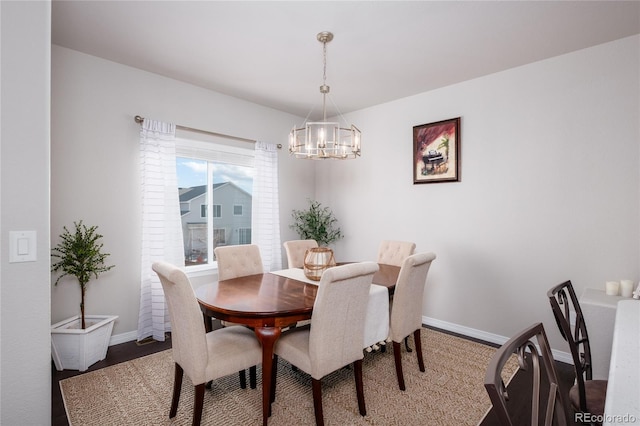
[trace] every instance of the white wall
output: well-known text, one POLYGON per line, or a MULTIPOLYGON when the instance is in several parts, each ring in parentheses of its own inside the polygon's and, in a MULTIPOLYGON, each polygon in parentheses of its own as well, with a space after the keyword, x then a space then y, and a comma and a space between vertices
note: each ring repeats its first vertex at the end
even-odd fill
POLYGON ((346 116, 363 131, 362 158, 351 162, 321 163, 317 173, 317 198, 334 210, 347 237, 335 245, 338 259, 374 259, 380 239, 415 240, 418 251, 434 251, 438 256, 431 268, 423 313, 435 323, 443 322, 508 337, 533 322, 543 321, 554 348, 567 351, 554 323, 545 291, 554 285, 571 278, 579 295, 585 287, 604 288, 604 281, 626 279, 639 280, 639 217, 640 71, 639 64, 640 38, 636 36, 370 108, 346 116), (461 116, 461 182, 412 185, 412 126, 461 116))
MULTIPOLYGON (((334 210, 347 237, 334 245, 340 260, 374 259, 380 239, 415 240, 420 251, 434 251, 438 255, 430 274, 424 314, 432 322, 499 337, 509 336, 535 321, 544 321, 555 349, 566 350, 557 332, 546 297, 548 287, 571 278, 580 293, 585 287, 601 287, 606 280, 628 278, 638 281, 640 248, 639 132, 639 40, 636 36, 352 113, 346 117, 363 130, 363 157, 355 161, 311 163, 290 158, 284 148, 280 155, 282 241, 296 237, 288 227, 291 209, 305 207, 307 197, 315 197, 334 210), (461 116, 462 167, 460 183, 412 185, 412 126, 461 116)), ((91 284, 87 304, 90 312, 121 315, 113 334, 131 333, 137 327, 138 289, 139 218, 137 182, 137 143, 139 127, 131 118, 136 114, 241 137, 286 143, 287 131, 300 118, 56 46, 52 49, 52 237, 55 244, 61 227, 79 219, 99 226, 116 268, 91 284)), ((52 289, 52 322, 77 312, 77 285, 66 283, 52 289)))
POLYGON ((1 75, 0 138, 0 225, 1 231, 0 266, 0 425, 43 425, 51 423, 51 382, 50 327, 49 186, 50 47, 51 5, 49 1, 29 2, 15 2, 1 1, 0 5, 1 75), (37 234, 36 262, 9 263, 9 231, 35 230, 37 234))
MULTIPOLYGON (((296 237, 288 227, 291 209, 303 207, 314 191, 313 168, 289 157, 287 146, 288 131, 300 118, 190 85, 57 46, 52 46, 52 125, 51 232, 52 244, 57 244, 63 225, 72 226, 73 222, 82 219, 87 225, 96 225, 103 238, 105 252, 112 254, 108 259, 116 267, 89 284, 86 305, 87 313, 120 315, 113 332, 114 336, 126 334, 134 339, 138 321, 140 269, 140 224, 138 160, 139 125, 134 122, 135 114, 181 125, 246 138, 284 144, 279 156, 281 194, 282 240, 296 237)), ((51 322, 58 322, 79 312, 79 289, 77 283, 71 279, 61 282, 51 290, 51 322)))

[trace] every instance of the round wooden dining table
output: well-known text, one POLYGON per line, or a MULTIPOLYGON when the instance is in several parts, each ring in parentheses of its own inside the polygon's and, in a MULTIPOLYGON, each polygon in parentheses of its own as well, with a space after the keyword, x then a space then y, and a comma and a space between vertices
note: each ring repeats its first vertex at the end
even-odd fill
POLYGON ((220 281, 198 287, 195 292, 204 315, 207 331, 211 331, 211 317, 252 327, 262 347, 263 425, 267 426, 267 422, 270 412, 273 351, 274 345, 281 333, 281 329, 300 321, 310 319, 317 290, 317 286, 269 273, 264 273, 220 281))
MULTIPOLYGON (((206 284, 195 289, 195 293, 204 316, 206 330, 211 331, 212 327, 211 318, 227 321, 248 326, 253 329, 262 346, 262 361, 263 425, 266 426, 271 409, 272 389, 271 390, 272 376, 273 352, 275 343, 281 335, 281 329, 311 318, 314 303, 318 286, 272 273, 262 273, 206 284)), ((387 287, 392 294, 400 268, 393 266, 380 264, 380 269, 373 278, 373 283, 387 287)))

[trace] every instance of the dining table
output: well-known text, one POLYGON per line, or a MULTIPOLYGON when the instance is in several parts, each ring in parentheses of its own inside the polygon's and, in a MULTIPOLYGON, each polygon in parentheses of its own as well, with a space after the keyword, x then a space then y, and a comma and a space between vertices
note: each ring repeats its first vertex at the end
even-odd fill
MULTIPOLYGON (((204 316, 206 330, 211 332, 213 318, 247 326, 253 329, 262 347, 262 391, 263 425, 266 426, 271 412, 272 392, 271 388, 274 347, 284 328, 311 318, 319 282, 315 282, 304 277, 302 269, 292 268, 279 271, 269 272, 213 282, 196 288, 195 293, 204 316)), ((388 320, 389 316, 388 299, 393 292, 401 268, 393 265, 378 264, 379 269, 373 277, 367 314, 368 320, 379 325, 386 322, 388 336, 388 320), (383 312, 383 301, 379 294, 383 294, 387 302, 386 307, 383 312), (375 312, 370 312, 372 305, 378 306, 375 312)), ((382 333, 378 328, 369 339, 379 339, 382 333)))

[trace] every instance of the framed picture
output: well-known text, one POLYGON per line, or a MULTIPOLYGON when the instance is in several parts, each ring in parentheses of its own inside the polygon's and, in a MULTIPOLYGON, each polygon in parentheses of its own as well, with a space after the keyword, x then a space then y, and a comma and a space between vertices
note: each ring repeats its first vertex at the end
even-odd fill
POLYGON ((413 184, 448 182, 456 182, 460 180, 460 117, 451 119, 417 126, 413 126, 413 184))

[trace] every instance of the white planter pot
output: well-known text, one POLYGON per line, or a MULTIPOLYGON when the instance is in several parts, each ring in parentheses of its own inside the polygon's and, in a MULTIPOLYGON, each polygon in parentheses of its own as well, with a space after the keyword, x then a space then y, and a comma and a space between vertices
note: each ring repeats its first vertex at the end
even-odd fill
POLYGON ((88 367, 106 357, 114 322, 119 316, 91 315, 85 315, 86 329, 81 329, 81 321, 80 316, 73 317, 55 324, 51 325, 51 341, 52 355, 56 368, 59 372, 64 369, 86 371, 88 367))

